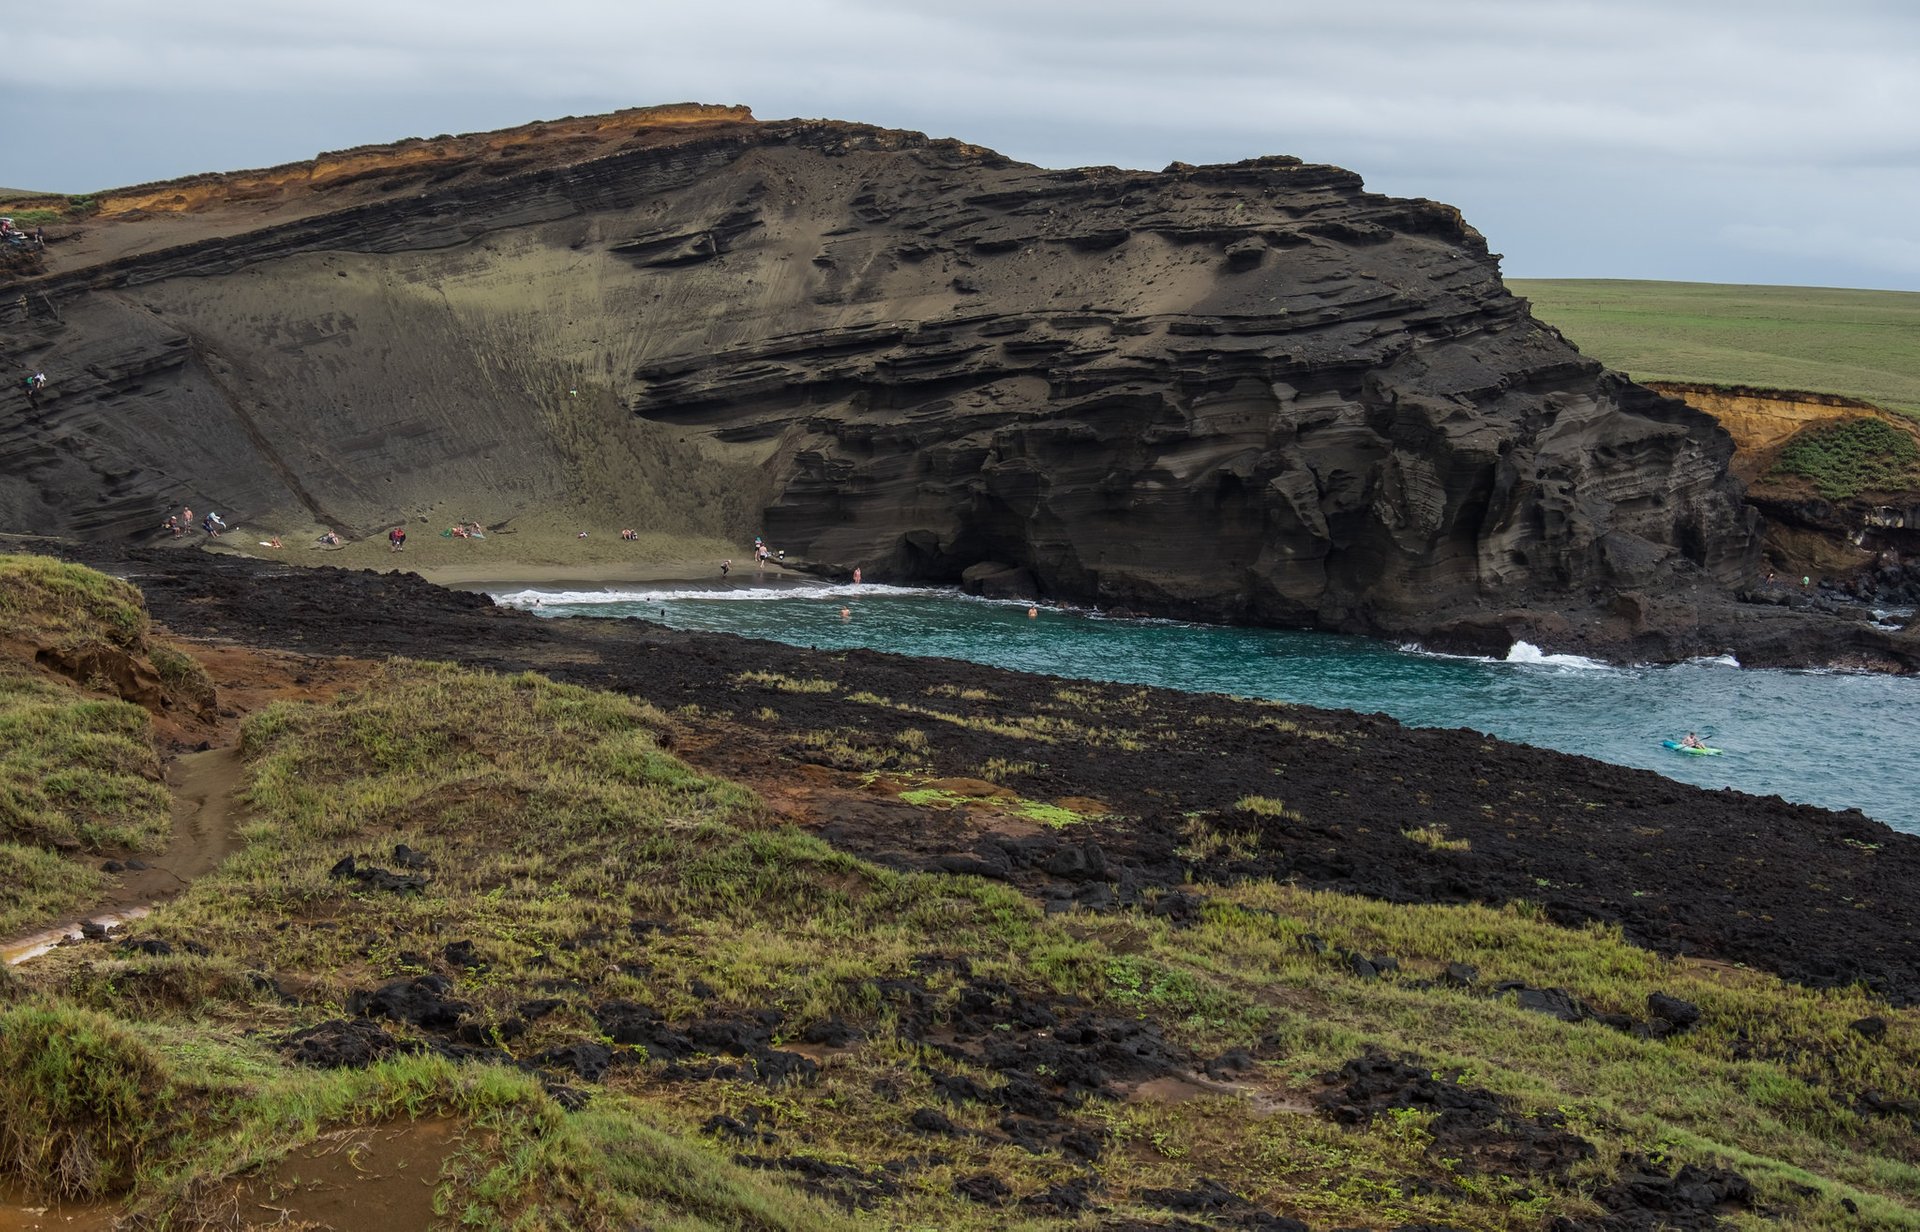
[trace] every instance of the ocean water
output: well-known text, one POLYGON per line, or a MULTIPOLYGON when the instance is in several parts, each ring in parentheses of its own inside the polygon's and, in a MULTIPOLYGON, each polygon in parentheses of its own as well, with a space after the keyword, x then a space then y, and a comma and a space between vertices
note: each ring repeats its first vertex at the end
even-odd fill
POLYGON ((1819 671, 1747 670, 1725 657, 1664 666, 1612 666, 1575 656, 1544 654, 1522 642, 1500 660, 1432 654, 1417 648, 1321 633, 1221 627, 1170 621, 1110 618, 1097 613, 1043 606, 1030 618, 1027 604, 972 599, 953 592, 873 585, 768 584, 740 578, 732 588, 497 592, 495 599, 548 616, 632 616, 683 629, 734 633, 823 649, 868 648, 912 655, 940 656, 1047 674, 1266 698, 1393 716, 1408 725, 1470 728, 1513 741, 1656 771, 1685 782, 1864 812, 1900 830, 1920 834, 1920 762, 1910 752, 1920 728, 1920 679, 1819 671), (1716 758, 1677 754, 1660 745, 1693 729, 1724 754, 1716 758))

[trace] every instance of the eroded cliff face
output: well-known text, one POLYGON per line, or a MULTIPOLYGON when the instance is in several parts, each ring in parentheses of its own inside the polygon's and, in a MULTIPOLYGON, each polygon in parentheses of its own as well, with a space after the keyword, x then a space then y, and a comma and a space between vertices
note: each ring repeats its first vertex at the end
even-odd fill
POLYGON ((1732 436, 1736 449, 1734 469, 1750 482, 1761 477, 1758 470, 1773 460, 1773 451, 1800 431, 1812 425, 1863 414, 1889 418, 1890 422, 1905 423, 1905 418, 1861 400, 1838 395, 1801 391, 1649 381, 1646 388, 1682 401, 1711 417, 1732 436))
POLYGON ((50 273, 5 288, 9 361, 49 372, 52 392, 0 419, 0 520, 8 529, 101 536, 139 535, 181 500, 368 531, 398 515, 439 507, 491 521, 543 502, 603 511, 610 522, 769 538, 792 555, 893 580, 950 581, 987 562, 1026 572, 1048 596, 1161 613, 1410 633, 1471 610, 1586 607, 1624 591, 1670 596, 1744 582, 1754 569, 1757 529, 1728 470, 1733 443, 1708 417, 1601 370, 1509 296, 1481 237, 1448 206, 1369 195, 1353 173, 1281 158, 1164 171, 1039 170, 960 143, 854 125, 685 114, 658 123, 592 124, 475 144, 475 154, 333 155, 325 176, 281 169, 226 178, 251 187, 226 202, 202 180, 122 195, 133 204, 50 249, 50 273))

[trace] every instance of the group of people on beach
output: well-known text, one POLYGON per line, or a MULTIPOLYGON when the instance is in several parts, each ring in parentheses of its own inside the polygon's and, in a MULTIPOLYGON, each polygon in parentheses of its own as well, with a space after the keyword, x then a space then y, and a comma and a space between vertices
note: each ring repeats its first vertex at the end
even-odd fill
MULTIPOLYGON (((175 537, 179 537, 194 530, 194 513, 190 506, 183 506, 182 512, 177 515, 169 513, 159 528, 175 537)), ((200 529, 211 538, 218 538, 230 528, 217 512, 208 512, 200 523, 200 529)))
MULTIPOLYGON (((755 536, 753 549, 757 571, 764 571, 768 564, 784 564, 787 558, 784 550, 775 550, 769 547, 762 536, 755 536)), ((729 576, 733 565, 731 557, 720 562, 720 571, 723 578, 729 576)), ((859 582, 859 571, 856 567, 854 581, 859 582)))
MULTIPOLYGON (((179 513, 168 512, 159 529, 176 539, 195 530, 195 514, 191 507, 184 505, 179 513)), ((231 529, 228 524, 217 511, 210 511, 199 521, 198 528, 211 539, 218 539, 231 529)), ((330 548, 341 547, 345 541, 338 532, 328 529, 314 540, 316 546, 330 548)), ((259 540, 259 546, 279 550, 284 546, 280 535, 270 535, 267 539, 259 540)))

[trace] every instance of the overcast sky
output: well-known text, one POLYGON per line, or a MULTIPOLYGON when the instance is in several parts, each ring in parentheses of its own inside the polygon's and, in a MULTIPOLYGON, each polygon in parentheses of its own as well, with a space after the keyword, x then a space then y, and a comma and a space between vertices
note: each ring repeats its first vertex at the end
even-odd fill
POLYGON ((747 103, 760 118, 834 117, 963 138, 1045 166, 1227 161, 1274 152, 1352 168, 1376 191, 1452 202, 1487 236, 1511 277, 1620 277, 1920 289, 1920 4, 1910 0, 1200 0, 1188 4, 1126 0, 672 0, 303 0, 66 0, 9 24, 0 83, 0 186, 75 193, 198 172, 266 166, 349 146, 665 102, 747 103))

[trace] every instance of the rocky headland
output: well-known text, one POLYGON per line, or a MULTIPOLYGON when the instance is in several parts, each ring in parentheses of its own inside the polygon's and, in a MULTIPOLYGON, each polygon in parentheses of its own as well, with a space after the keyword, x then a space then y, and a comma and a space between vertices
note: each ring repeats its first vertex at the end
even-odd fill
POLYGON ((830 121, 756 122, 744 109, 681 106, 353 150, 298 164, 107 192, 50 235, 44 271, 0 286, 4 360, 51 382, 0 417, 0 527, 91 540, 137 540, 183 503, 259 526, 373 536, 398 519, 470 519, 502 527, 536 509, 738 543, 760 532, 812 567, 1190 617, 1418 638, 1441 647, 1503 651, 1515 639, 1613 657, 1664 659, 1733 650, 1749 664, 1829 663, 1903 672, 1920 664, 1914 638, 1815 604, 1743 604, 1735 597, 1760 577, 1760 520, 1731 469, 1733 441, 1710 417, 1603 370, 1509 295, 1483 238, 1447 205, 1368 194, 1354 173, 1280 157, 1160 171, 1042 170, 957 141, 830 121))

